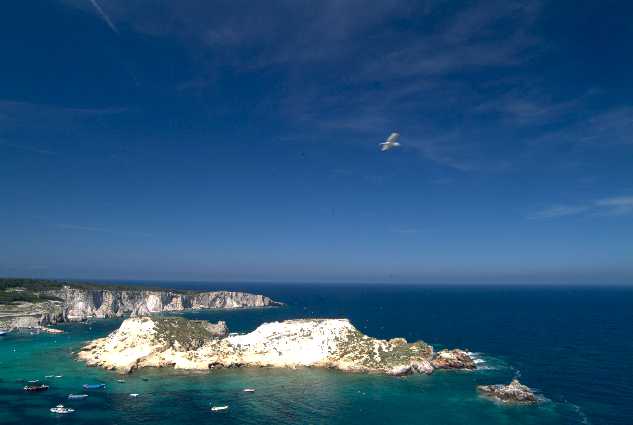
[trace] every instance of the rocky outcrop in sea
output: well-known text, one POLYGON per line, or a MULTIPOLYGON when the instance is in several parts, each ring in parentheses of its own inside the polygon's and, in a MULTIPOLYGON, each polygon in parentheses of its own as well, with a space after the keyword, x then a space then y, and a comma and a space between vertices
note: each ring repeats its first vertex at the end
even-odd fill
POLYGON ((520 383, 517 379, 513 379, 509 385, 481 385, 477 387, 478 391, 485 395, 490 396, 500 401, 505 402, 532 403, 537 402, 537 398, 532 390, 528 387, 520 383))
POLYGON ((449 350, 445 349, 438 352, 432 361, 433 367, 437 369, 476 369, 476 365, 473 358, 471 357, 469 353, 463 350, 457 349, 449 350))
POLYGON ((353 372, 365 372, 404 375, 415 373, 432 373, 434 354, 432 346, 420 341, 410 343, 401 337, 388 340, 375 339, 363 334, 346 319, 296 319, 262 324, 251 333, 240 335, 228 335, 223 321, 214 326, 215 331, 210 331, 208 322, 187 320, 179 317, 137 317, 124 320, 119 329, 106 337, 92 341, 78 353, 78 358, 91 365, 126 373, 138 368, 149 367, 172 367, 180 369, 204 369, 238 367, 321 367, 353 372))

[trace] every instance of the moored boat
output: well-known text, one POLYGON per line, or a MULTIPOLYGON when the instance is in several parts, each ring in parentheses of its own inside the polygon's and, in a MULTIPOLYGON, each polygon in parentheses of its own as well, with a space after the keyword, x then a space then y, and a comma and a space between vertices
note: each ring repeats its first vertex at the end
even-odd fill
POLYGON ((222 406, 215 406, 211 407, 211 411, 215 411, 214 412, 227 410, 229 407, 228 405, 224 405, 222 406))
POLYGON ((66 414, 71 413, 75 411, 74 409, 65 407, 61 404, 60 404, 55 407, 50 409, 49 410, 53 413, 62 414, 66 414))
POLYGON ((252 393, 256 391, 254 388, 247 388, 243 389, 243 392, 252 393))
POLYGON ((28 392, 40 392, 45 391, 49 389, 49 386, 47 385, 26 385, 23 389, 28 392))
POLYGON ((84 399, 88 397, 88 394, 69 394, 68 397, 68 399, 84 399))
POLYGON ((87 390, 96 389, 102 389, 106 387, 106 385, 102 383, 98 383, 100 384, 85 384, 84 383, 83 388, 87 390))

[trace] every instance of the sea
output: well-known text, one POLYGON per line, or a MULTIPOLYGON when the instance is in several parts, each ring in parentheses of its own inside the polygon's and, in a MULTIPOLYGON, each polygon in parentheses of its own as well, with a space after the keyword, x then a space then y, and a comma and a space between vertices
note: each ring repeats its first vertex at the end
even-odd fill
POLYGON ((431 375, 415 375, 401 378, 309 368, 290 369, 244 368, 192 372, 169 369, 144 369, 125 376, 88 366, 76 360, 73 354, 89 340, 106 335, 120 325, 120 320, 97 320, 59 325, 66 332, 54 335, 19 332, 0 337, 0 425, 61 424, 122 425, 229 424, 423 424, 427 425, 564 424, 633 424, 633 288, 619 287, 470 286, 249 284, 154 282, 150 285, 211 290, 224 288, 262 293, 287 304, 279 308, 185 312, 181 316, 212 321, 225 320, 232 332, 249 332, 264 322, 306 317, 346 317, 363 332, 375 338, 405 337, 408 341, 425 340, 437 349, 459 347, 475 354, 479 368, 475 371, 437 371, 431 375), (541 401, 533 406, 498 403, 477 393, 476 385, 509 383, 514 377, 537 391, 541 401), (51 386, 47 392, 25 393, 22 388, 28 380, 38 380, 51 386), (59 404, 75 409, 74 413, 63 415, 51 413, 49 409, 59 404), (104 383, 104 389, 84 391, 81 384, 104 383), (84 400, 68 400, 67 394, 89 394, 84 400), (227 410, 213 413, 210 406, 229 405, 227 410), (242 392, 246 387, 257 389, 254 393, 242 392))

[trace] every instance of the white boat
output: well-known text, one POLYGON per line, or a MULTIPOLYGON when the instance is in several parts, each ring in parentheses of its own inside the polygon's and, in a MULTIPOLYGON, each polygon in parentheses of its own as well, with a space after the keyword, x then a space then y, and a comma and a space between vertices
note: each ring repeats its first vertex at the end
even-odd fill
POLYGON ((84 399, 88 397, 88 394, 69 394, 68 397, 68 399, 84 399))
POLYGON ((132 397, 137 397, 140 395, 137 393, 130 393, 129 396, 132 397))
POLYGON ((66 414, 74 412, 75 410, 71 408, 64 407, 64 406, 60 404, 55 407, 50 409, 51 412, 53 413, 62 414, 66 414))
POLYGON ((256 391, 254 388, 246 388, 242 390, 244 391, 242 392, 253 393, 256 391))
POLYGON ((60 375, 56 375, 55 378, 61 378, 64 376, 60 375))
POLYGON ((117 382, 120 383, 125 383, 126 381, 122 379, 118 379, 117 382))
POLYGON ((214 412, 227 410, 229 407, 228 405, 224 405, 222 406, 215 406, 211 407, 211 411, 215 411, 214 412))
POLYGON ((0 330, 0 336, 6 335, 8 332, 9 331, 0 330))

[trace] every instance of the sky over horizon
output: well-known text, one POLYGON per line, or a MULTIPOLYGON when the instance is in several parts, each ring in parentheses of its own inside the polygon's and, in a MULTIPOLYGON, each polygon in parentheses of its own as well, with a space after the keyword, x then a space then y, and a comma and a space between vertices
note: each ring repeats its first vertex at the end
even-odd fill
POLYGON ((633 5, 627 2, 405 1, 273 1, 41 0, 6 4, 0 17, 0 44, 3 57, 0 73, 0 276, 236 281, 450 283, 633 283, 633 25, 633 5), (400 131, 402 147, 381 153, 377 145, 392 131, 400 131))

